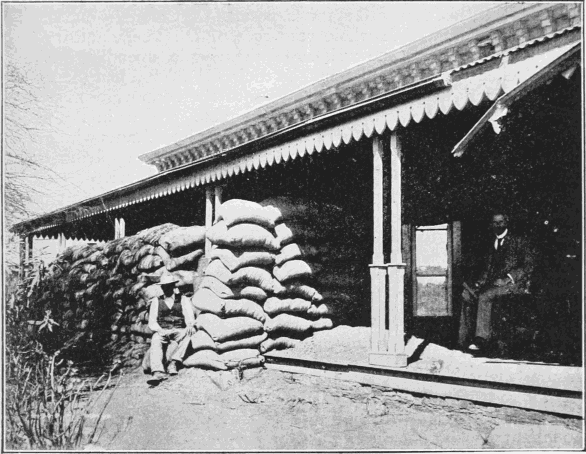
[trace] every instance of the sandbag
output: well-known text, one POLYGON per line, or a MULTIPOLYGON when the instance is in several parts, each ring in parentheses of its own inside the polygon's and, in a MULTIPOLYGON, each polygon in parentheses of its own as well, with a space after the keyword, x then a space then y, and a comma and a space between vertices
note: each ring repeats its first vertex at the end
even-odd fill
POLYGON ((88 297, 97 296, 97 293, 100 287, 100 283, 98 282, 87 287, 87 288, 85 291, 85 295, 88 297))
POLYGON ((332 240, 332 238, 336 239, 340 232, 340 228, 338 227, 334 229, 331 225, 326 228, 322 227, 314 227, 304 223, 293 221, 286 221, 288 222, 275 225, 275 232, 277 240, 282 248, 283 247, 294 242, 298 243, 317 244, 323 244, 332 240))
POLYGON ((183 365, 186 367, 197 367, 216 370, 227 370, 226 364, 215 351, 206 349, 195 352, 183 361, 183 365))
POLYGON ((134 255, 129 249, 125 249, 120 255, 118 261, 118 263, 126 267, 130 266, 134 263, 133 258, 134 260, 134 255))
POLYGON ((134 254, 133 259, 133 263, 139 263, 145 256, 154 254, 154 249, 156 248, 150 244, 143 244, 134 254))
POLYGON ((167 271, 173 271, 182 269, 188 267, 193 267, 197 261, 204 253, 204 249, 198 249, 194 251, 179 257, 174 258, 169 261, 166 265, 167 271))
POLYGON ((311 330, 311 323, 310 321, 300 317, 288 314, 280 314, 273 318, 268 318, 264 325, 265 331, 270 333, 276 331, 286 331, 302 333, 311 330))
POLYGON ((222 342, 233 339, 257 334, 263 332, 263 324, 257 320, 247 317, 235 317, 222 319, 213 314, 207 313, 199 316, 196 320, 196 327, 207 332, 215 342, 222 342))
POLYGON ((279 314, 275 318, 269 319, 265 323, 265 330, 270 333, 277 331, 286 331, 294 333, 304 333, 311 330, 313 331, 326 329, 330 329, 334 326, 332 320, 328 318, 321 318, 316 321, 310 321, 303 318, 288 314, 279 314))
POLYGON ((261 268, 255 267, 244 267, 233 273, 227 284, 231 286, 245 286, 250 285, 259 287, 266 292, 274 292, 279 285, 269 272, 261 268))
POLYGON ((237 362, 242 361, 248 359, 254 358, 260 355, 259 349, 243 348, 245 349, 239 349, 227 351, 219 355, 222 361, 226 363, 229 361, 233 361, 237 362))
POLYGON ((275 297, 270 297, 265 301, 263 308, 268 315, 273 316, 282 313, 295 312, 302 313, 306 313, 312 304, 311 301, 299 298, 286 299, 282 299, 275 297))
POLYGON ((211 313, 220 317, 224 317, 225 300, 216 295, 214 292, 207 288, 200 288, 197 292, 195 292, 191 299, 192 308, 197 315, 201 313, 211 313))
POLYGON ((215 349, 216 345, 212 339, 209 334, 204 331, 196 331, 191 337, 191 347, 193 351, 197 351, 207 349, 215 349))
POLYGON ((274 210, 277 215, 274 222, 282 222, 291 219, 302 219, 314 217, 319 215, 316 204, 311 201, 290 198, 288 197, 272 197, 259 202, 261 206, 274 210))
POLYGON ((204 275, 206 276, 210 276, 216 279, 225 284, 229 284, 232 274, 228 268, 218 259, 211 261, 205 270, 204 275))
POLYGON ((192 226, 188 227, 180 227, 172 230, 160 237, 158 244, 164 248, 170 255, 174 255, 176 253, 184 252, 188 249, 195 249, 197 245, 200 245, 204 243, 206 236, 206 228, 203 226, 192 226))
POLYGON ((240 299, 227 299, 225 300, 224 312, 226 317, 243 316, 254 318, 262 323, 266 321, 267 317, 266 313, 259 304, 249 299, 242 298, 240 299))
POLYGON ((290 260, 302 258, 313 258, 319 255, 321 251, 319 247, 312 245, 308 245, 296 243, 289 243, 289 244, 282 246, 280 251, 275 260, 275 264, 278 266, 290 260))
POLYGON ((82 270, 86 273, 90 274, 96 271, 97 267, 95 264, 91 263, 87 263, 82 265, 81 266, 82 270))
POLYGON ((295 279, 300 279, 308 277, 314 277, 322 271, 322 266, 302 260, 295 259, 286 262, 280 266, 274 267, 273 274, 278 281, 282 283, 295 279))
POLYGON ((204 275, 200 283, 198 290, 204 289, 208 289, 221 298, 229 298, 234 297, 234 292, 225 284, 216 278, 212 276, 206 276, 204 275))
POLYGON ((283 284, 281 288, 275 291, 275 294, 280 297, 297 297, 305 299, 312 301, 319 301, 323 300, 323 298, 318 290, 312 286, 303 283, 295 282, 288 282, 283 284))
POLYGON ((163 259, 157 255, 153 255, 149 254, 144 256, 140 261, 136 267, 141 271, 148 271, 155 270, 163 266, 163 259))
POLYGON ((259 367, 263 366, 265 360, 264 356, 259 354, 255 357, 239 360, 241 361, 235 361, 231 360, 226 362, 227 369, 232 369, 236 368, 240 369, 247 369, 259 367))
POLYGON ((319 292, 320 298, 313 301, 315 302, 323 302, 334 303, 349 304, 357 300, 357 289, 354 288, 346 290, 342 289, 332 289, 319 292))
POLYGON ((258 247, 267 249, 273 251, 277 251, 280 246, 273 234, 265 228, 256 224, 246 223, 238 224, 228 227, 225 221, 219 221, 207 231, 207 238, 214 244, 236 248, 258 247))
POLYGON ((329 301, 310 307, 307 313, 309 317, 316 318, 320 317, 333 319, 338 323, 343 323, 349 320, 357 320, 364 319, 365 311, 364 305, 357 304, 355 300, 347 302, 343 301, 329 301))
POLYGON ((137 233, 136 236, 142 240, 147 243, 156 244, 162 236, 171 231, 180 227, 176 225, 171 223, 167 223, 143 230, 137 233))
POLYGON ((255 202, 239 199, 233 199, 223 203, 219 208, 218 213, 218 218, 224 220, 228 227, 236 224, 245 223, 250 223, 259 225, 270 229, 274 228, 275 222, 275 218, 280 214, 273 208, 266 208, 255 202))
POLYGON ((315 305, 311 305, 307 312, 308 315, 313 316, 331 316, 335 315, 335 306, 334 306, 327 304, 321 304, 317 306, 315 305))
POLYGON ((138 320, 142 323, 148 323, 149 313, 148 309, 143 311, 141 311, 138 316, 138 320))
POLYGON ((237 316, 246 316, 251 317, 264 323, 266 319, 266 315, 261 306, 253 301, 246 299, 222 299, 209 289, 204 288, 195 293, 192 298, 192 304, 197 313, 211 313, 216 315, 221 318, 237 316))
POLYGON ((261 334, 241 339, 230 341, 223 342, 219 342, 215 343, 215 348, 219 353, 237 349, 252 348, 258 349, 259 345, 268 338, 268 334, 264 332, 261 334))
POLYGON ((333 327, 333 323, 331 319, 329 318, 321 318, 316 321, 311 322, 311 329, 314 331, 330 329, 334 328, 333 327))
POLYGON ((209 257, 212 260, 217 258, 232 272, 234 272, 241 268, 248 266, 272 266, 275 261, 275 254, 261 249, 252 249, 234 250, 216 247, 213 247, 209 257))
POLYGON ((126 289, 123 287, 118 289, 113 292, 113 297, 115 300, 123 298, 124 294, 125 296, 126 289))
POLYGON ((242 287, 238 287, 232 288, 233 294, 234 299, 244 298, 249 299, 260 303, 264 302, 268 296, 265 290, 259 287, 253 286, 246 286, 242 287))
POLYGON ((168 252, 162 247, 159 244, 154 250, 154 255, 158 255, 162 260, 166 268, 172 259, 168 252))
POLYGON ((259 351, 262 353, 266 353, 272 350, 281 350, 291 348, 293 348, 300 343, 300 340, 286 337, 279 337, 275 339, 269 338, 262 342, 259 347, 259 351))
POLYGON ((128 289, 127 288, 127 293, 132 296, 138 296, 143 287, 145 287, 145 283, 143 282, 137 282, 137 283, 133 285, 128 289))

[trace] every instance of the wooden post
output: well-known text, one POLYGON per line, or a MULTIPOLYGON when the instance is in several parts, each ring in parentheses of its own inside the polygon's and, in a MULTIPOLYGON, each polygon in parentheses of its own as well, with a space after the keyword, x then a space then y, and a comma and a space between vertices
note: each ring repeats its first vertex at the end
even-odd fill
POLYGON ((220 186, 216 186, 214 189, 214 221, 217 221, 219 216, 219 209, 222 203, 222 192, 223 188, 220 186))
POLYGON ((386 291, 386 267, 384 264, 384 258, 383 247, 384 243, 383 214, 383 205, 384 195, 383 190, 384 152, 382 139, 377 136, 373 140, 373 251, 372 264, 370 265, 371 285, 371 354, 379 354, 385 350, 385 341, 386 291))
POLYGON ((64 234, 63 233, 59 233, 58 236, 58 253, 61 254, 65 251, 66 247, 66 239, 64 234))
POLYGON ((391 224, 391 247, 390 262, 388 266, 389 304, 389 334, 388 343, 389 361, 388 365, 392 367, 407 367, 407 357, 405 353, 404 302, 404 287, 405 265, 402 255, 402 150, 400 141, 397 132, 392 132, 390 140, 390 185, 390 200, 391 210, 390 214, 391 224))
MULTIPOLYGON (((212 190, 211 186, 206 188, 205 213, 205 224, 206 230, 212 227, 213 220, 213 209, 212 190)), ((211 249, 211 241, 206 238, 205 243, 205 256, 209 256, 211 249)))
MULTIPOLYGON (((373 351, 368 358, 371 364, 387 367, 407 367, 407 357, 405 353, 404 330, 404 283, 405 267, 402 256, 402 214, 401 187, 402 183, 401 172, 401 145, 397 133, 393 132, 390 139, 390 226, 391 244, 390 263, 385 265, 385 273, 388 277, 388 321, 389 327, 387 339, 382 339, 384 346, 377 351, 373 351)), ((378 321, 379 326, 385 327, 386 305, 380 312, 383 322, 378 321)), ((382 200, 381 203, 380 216, 382 216, 382 200)), ((376 212, 375 214, 375 226, 376 224, 376 212)))
POLYGON ((119 222, 118 218, 115 218, 114 223, 114 239, 116 239, 120 238, 119 234, 120 230, 119 222))
POLYGON ((34 239, 34 235, 30 233, 27 237, 27 241, 26 248, 27 252, 26 253, 26 261, 28 265, 32 264, 33 262, 33 248, 34 242, 33 244, 34 239))
POLYGON ((20 280, 24 279, 25 273, 26 250, 26 238, 25 236, 21 236, 19 242, 19 280, 20 280))
POLYGON ((125 222, 124 218, 120 218, 119 221, 119 238, 124 238, 125 236, 125 222))

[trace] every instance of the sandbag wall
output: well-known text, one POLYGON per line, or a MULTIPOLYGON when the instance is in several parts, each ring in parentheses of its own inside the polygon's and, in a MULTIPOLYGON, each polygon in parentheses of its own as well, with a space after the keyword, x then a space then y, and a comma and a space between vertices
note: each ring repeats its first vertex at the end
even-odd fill
POLYGON ((92 245, 67 248, 52 264, 49 273, 43 281, 38 298, 32 303, 43 310, 51 309, 54 319, 59 320, 63 335, 83 334, 80 342, 89 340, 103 361, 114 359, 129 367, 139 363, 150 342, 150 331, 148 327, 148 301, 160 291, 155 285, 162 273, 171 273, 179 279, 184 292, 192 292, 199 260, 203 253, 205 229, 198 226, 182 227, 172 224, 164 224, 140 232, 136 235, 114 240, 103 245, 92 245))
POLYGON ((365 291, 368 292, 368 252, 363 250, 365 226, 334 205, 284 198, 276 198, 257 203, 236 199, 225 202, 219 209, 218 220, 206 234, 212 245, 209 264, 192 301, 197 314, 198 338, 192 343, 195 353, 186 360, 185 365, 223 369, 230 366, 229 361, 262 362, 262 354, 275 349, 289 348, 318 329, 329 329, 336 323, 343 323, 362 311, 365 291))

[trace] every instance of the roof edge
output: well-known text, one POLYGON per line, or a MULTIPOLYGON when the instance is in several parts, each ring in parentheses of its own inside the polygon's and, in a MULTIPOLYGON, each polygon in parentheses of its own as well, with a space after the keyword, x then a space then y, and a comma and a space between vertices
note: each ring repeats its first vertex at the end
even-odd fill
POLYGON ((487 32, 496 27, 516 20, 522 17, 551 7, 553 3, 539 3, 527 4, 508 3, 502 4, 412 42, 380 56, 318 81, 274 101, 255 108, 248 112, 169 145, 141 155, 138 159, 148 164, 155 165, 155 161, 213 138, 223 132, 228 134, 233 130, 244 127, 250 122, 264 120, 284 109, 291 109, 336 91, 344 86, 390 65, 413 59, 422 54, 464 41, 487 32))

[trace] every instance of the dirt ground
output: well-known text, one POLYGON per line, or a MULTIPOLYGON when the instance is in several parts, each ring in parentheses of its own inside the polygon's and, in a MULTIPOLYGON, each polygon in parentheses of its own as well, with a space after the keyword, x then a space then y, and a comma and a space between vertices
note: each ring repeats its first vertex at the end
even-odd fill
POLYGON ((307 450, 395 449, 399 450, 476 449, 490 448, 495 449, 578 449, 582 447, 583 421, 510 408, 479 405, 466 401, 419 396, 342 381, 259 368, 245 371, 241 379, 235 371, 215 372, 192 369, 181 370, 180 375, 151 388, 139 369, 123 377, 104 413, 97 439, 87 450, 307 450))

